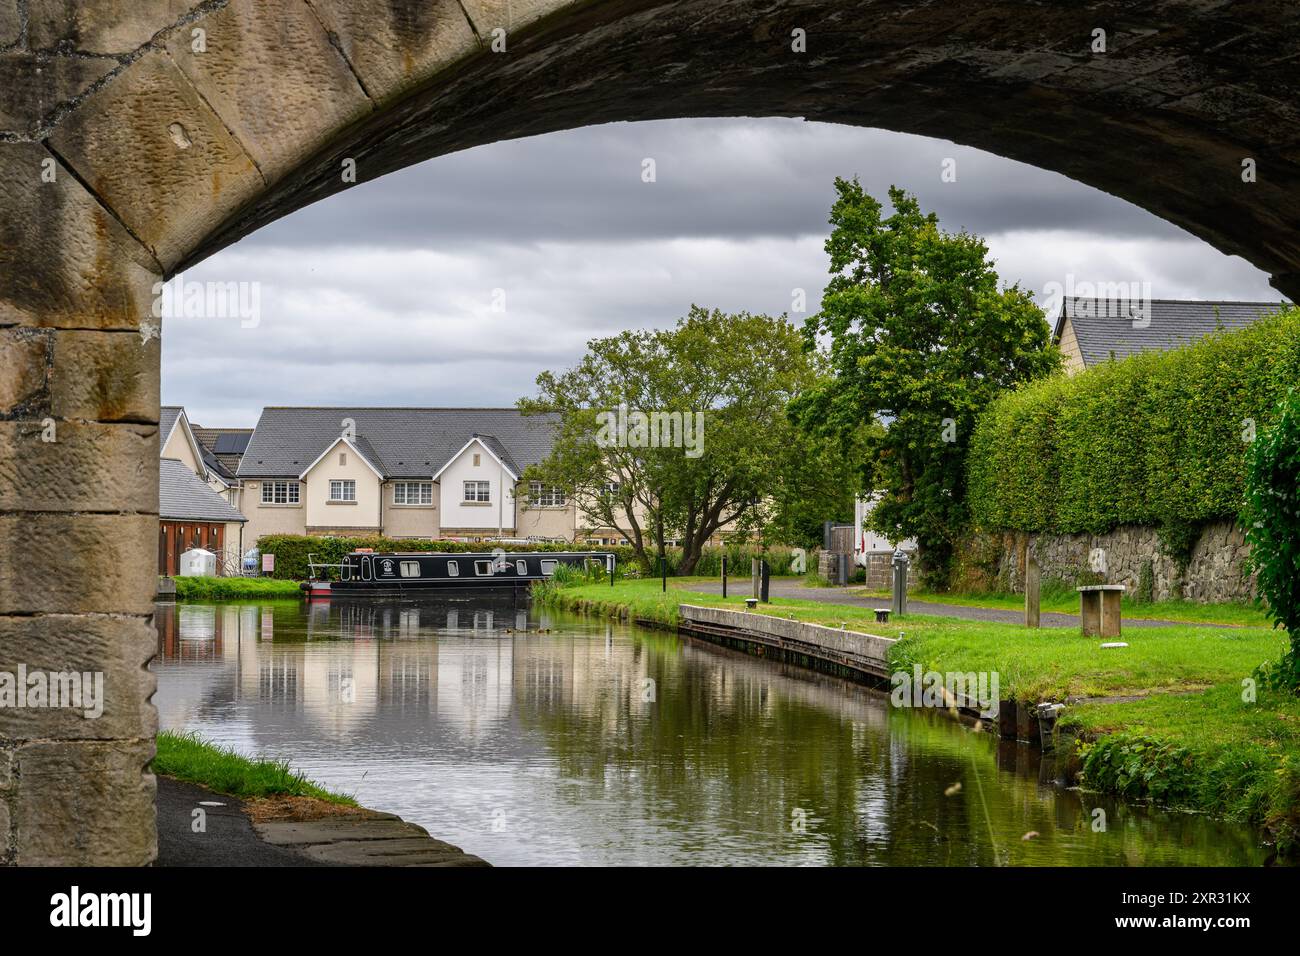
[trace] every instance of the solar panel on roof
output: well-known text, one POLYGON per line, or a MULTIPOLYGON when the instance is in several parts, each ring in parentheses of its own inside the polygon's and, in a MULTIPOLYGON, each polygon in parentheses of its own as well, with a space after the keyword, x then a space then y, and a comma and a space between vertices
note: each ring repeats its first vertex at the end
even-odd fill
POLYGON ((216 454, 244 454, 252 434, 244 433, 235 434, 224 434, 217 436, 214 450, 216 454))

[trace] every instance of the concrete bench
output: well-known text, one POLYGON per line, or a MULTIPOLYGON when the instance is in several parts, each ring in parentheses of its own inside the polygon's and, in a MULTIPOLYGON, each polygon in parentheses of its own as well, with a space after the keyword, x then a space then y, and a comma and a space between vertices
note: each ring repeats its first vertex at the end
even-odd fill
POLYGON ((1086 636, 1117 637, 1121 632, 1121 598, 1126 586, 1117 584, 1081 586, 1077 588, 1081 596, 1081 616, 1082 634, 1086 636))

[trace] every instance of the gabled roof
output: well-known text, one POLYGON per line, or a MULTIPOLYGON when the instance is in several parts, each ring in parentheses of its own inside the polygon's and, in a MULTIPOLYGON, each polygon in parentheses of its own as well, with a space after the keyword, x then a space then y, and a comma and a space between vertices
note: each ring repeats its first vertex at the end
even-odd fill
POLYGON ((432 475, 433 479, 438 480, 441 475, 453 462, 461 457, 467 449, 474 445, 481 447, 503 468, 517 481, 520 477, 521 471, 511 458, 509 454, 501 443, 492 436, 475 434, 432 475))
POLYGON ((357 449, 388 478, 431 478, 476 436, 516 474, 541 461, 551 452, 556 416, 524 416, 515 408, 449 408, 265 407, 238 468, 240 478, 296 478, 338 439, 350 419, 357 449))
MULTIPOLYGON (((176 428, 180 427, 196 459, 205 469, 210 467, 204 446, 199 441, 190 425, 183 406, 163 406, 160 410, 160 454, 165 448, 176 428)), ((225 476, 220 476, 225 481, 225 476)))
POLYGON ((320 455, 302 470, 298 477, 302 480, 340 441, 347 445, 381 480, 386 477, 376 459, 373 451, 365 441, 358 436, 356 441, 340 435, 322 451, 320 455), (369 450, 369 455, 363 448, 358 446, 363 446, 369 450))
POLYGON ((164 520, 242 522, 247 520, 244 516, 216 493, 197 475, 177 459, 160 459, 159 516, 164 520))
POLYGON ((1055 324, 1054 341, 1059 342, 1067 317, 1070 322, 1086 367, 1148 351, 1162 351, 1187 345, 1219 330, 1239 329, 1250 325, 1263 316, 1277 312, 1282 306, 1277 302, 1210 301, 1190 300, 1150 300, 1147 326, 1137 329, 1126 303, 1111 300, 1074 297, 1064 300, 1055 324))

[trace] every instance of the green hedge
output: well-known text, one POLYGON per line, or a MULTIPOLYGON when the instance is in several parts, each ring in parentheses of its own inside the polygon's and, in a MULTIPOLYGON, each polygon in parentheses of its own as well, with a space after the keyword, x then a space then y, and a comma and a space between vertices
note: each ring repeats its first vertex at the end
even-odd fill
POLYGON ((1186 347, 1107 363, 1071 377, 1059 376, 1025 386, 996 400, 978 420, 968 461, 969 510, 978 530, 1101 534, 1125 523, 1160 527, 1185 548, 1193 531, 1209 520, 1236 517, 1243 502, 1245 463, 1244 420, 1253 418, 1257 431, 1271 423, 1288 386, 1300 380, 1300 309, 1292 307, 1244 330, 1217 333, 1186 347))
MULTIPOLYGON (((377 552, 410 551, 434 551, 456 553, 489 551, 498 546, 507 551, 552 551, 585 550, 614 551, 620 566, 627 568, 634 564, 634 551, 628 546, 611 547, 577 544, 550 544, 504 545, 433 540, 392 539, 375 537, 349 538, 289 535, 263 536, 259 543, 262 553, 276 555, 274 578, 304 581, 308 576, 308 553, 312 553, 319 564, 337 564, 347 554, 359 548, 371 548, 377 552)), ((721 555, 726 551, 730 574, 748 575, 750 558, 759 554, 752 546, 730 545, 724 548, 706 548, 694 573, 706 576, 719 576, 721 555)), ((767 555, 774 575, 790 574, 793 552, 787 548, 771 548, 767 555)), ((670 575, 676 575, 682 556, 681 549, 669 549, 667 555, 670 575)))

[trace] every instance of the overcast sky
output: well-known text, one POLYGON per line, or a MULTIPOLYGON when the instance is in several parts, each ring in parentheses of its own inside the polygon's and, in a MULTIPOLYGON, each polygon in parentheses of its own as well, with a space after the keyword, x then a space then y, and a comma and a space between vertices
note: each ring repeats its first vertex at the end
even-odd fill
POLYGON ((835 176, 856 177, 882 200, 891 183, 908 189, 952 231, 963 228, 984 236, 1003 282, 1017 282, 1045 303, 1052 282, 1149 282, 1154 298, 1279 299, 1262 272, 1123 201, 1051 173, 943 141, 881 131, 782 119, 678 120, 601 126, 487 146, 434 160, 356 187, 270 225, 185 273, 184 280, 257 283, 258 321, 178 314, 163 321, 163 403, 185 405, 193 422, 206 426, 252 426, 264 405, 509 405, 532 389, 538 371, 573 365, 588 339, 627 328, 670 327, 693 303, 729 311, 790 312, 793 289, 807 289, 808 309, 814 312, 827 277, 824 244, 835 176), (945 159, 956 159, 956 182, 942 182, 940 172, 945 159), (646 158, 655 161, 655 182, 641 178, 646 158))

